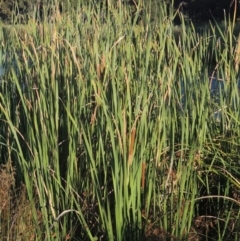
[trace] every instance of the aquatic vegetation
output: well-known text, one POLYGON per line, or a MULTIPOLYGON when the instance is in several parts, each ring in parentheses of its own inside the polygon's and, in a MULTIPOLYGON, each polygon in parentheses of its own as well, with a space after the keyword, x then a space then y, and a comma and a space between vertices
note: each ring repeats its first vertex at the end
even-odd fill
MULTIPOLYGON (((240 145, 238 72, 239 60, 239 40, 233 35, 234 24, 226 20, 225 30, 213 27, 199 34, 192 23, 186 23, 182 16, 181 34, 176 34, 171 20, 177 12, 168 12, 164 5, 159 6, 159 19, 151 21, 151 12, 143 5, 139 5, 139 11, 145 9, 140 22, 137 10, 133 20, 131 12, 126 5, 109 6, 103 19, 101 9, 93 5, 79 5, 75 15, 67 14, 56 17, 55 21, 31 22, 31 31, 20 32, 14 26, 10 28, 1 27, 0 35, 6 66, 10 66, 1 77, 0 90, 0 159, 2 163, 11 163, 16 184, 23 183, 26 197, 22 202, 28 202, 28 214, 31 218, 31 230, 23 227, 14 230, 16 241, 17 233, 35 230, 32 240, 155 240, 220 240, 239 240, 239 157, 240 145), (225 83, 215 88, 213 97, 211 81, 213 77, 225 83), (216 111, 221 111, 221 117, 216 119, 216 111), (216 32, 221 33, 221 42, 216 32)), ((13 222, 14 211, 5 208, 4 203, 0 202, 0 212, 8 213, 1 222, 7 224, 1 227, 5 236, 11 232, 10 225, 18 226, 20 222, 13 222)), ((13 182, 8 183, 14 189, 13 182)))

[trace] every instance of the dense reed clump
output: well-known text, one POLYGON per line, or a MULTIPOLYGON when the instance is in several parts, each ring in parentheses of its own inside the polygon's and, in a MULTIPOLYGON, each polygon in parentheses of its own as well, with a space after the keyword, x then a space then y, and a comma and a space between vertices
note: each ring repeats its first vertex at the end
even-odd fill
MULTIPOLYGON (((239 67, 239 39, 233 35, 234 23, 226 21, 224 30, 212 28, 199 34, 191 23, 186 23, 182 17, 181 33, 176 36, 172 20, 178 12, 167 11, 166 6, 159 6, 159 18, 152 21, 151 11, 140 2, 133 16, 127 6, 120 4, 116 7, 111 5, 104 11, 94 5, 84 5, 80 3, 74 14, 57 15, 49 21, 29 22, 30 31, 1 27, 2 58, 5 68, 0 84, 0 161, 7 164, 10 159, 15 169, 7 185, 24 185, 25 201, 12 208, 22 207, 27 202, 28 211, 22 208, 22 212, 31 216, 31 229, 23 231, 30 235, 35 230, 33 240, 225 240, 239 240, 239 187, 239 159, 240 143, 238 75, 239 67), (221 42, 215 31, 221 32, 221 42)), ((6 210, 4 203, 0 202, 0 214, 5 223, 11 223, 14 211, 6 210)), ((1 222, 0 237, 6 240, 13 240, 8 234, 11 230, 1 222)), ((20 221, 13 224, 19 227, 20 221)))

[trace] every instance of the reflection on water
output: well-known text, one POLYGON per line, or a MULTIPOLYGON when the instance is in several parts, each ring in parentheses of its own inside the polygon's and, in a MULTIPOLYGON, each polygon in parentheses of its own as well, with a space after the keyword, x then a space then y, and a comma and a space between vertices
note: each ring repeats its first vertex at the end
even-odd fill
MULTIPOLYGON (((199 89, 203 83, 203 88, 206 88, 206 85, 204 85, 204 81, 207 81, 207 85, 209 90, 210 96, 210 101, 209 103, 213 112, 212 116, 217 122, 221 121, 223 111, 227 108, 227 105, 225 104, 225 100, 227 100, 229 88, 226 88, 225 80, 220 78, 218 78, 215 76, 209 75, 209 78, 205 80, 203 76, 202 75, 202 80, 199 81, 199 89)), ((190 83, 186 83, 181 77, 180 79, 180 90, 181 96, 180 109, 184 112, 190 108, 192 108, 187 104, 190 103, 193 104, 196 103, 195 100, 199 100, 199 98, 206 98, 203 96, 201 96, 201 90, 199 91, 195 91, 196 85, 195 83, 194 86, 191 90, 191 88, 190 83), (186 100, 190 97, 190 102, 186 100), (191 103, 191 99, 193 102, 191 103)), ((239 110, 239 104, 238 106, 239 101, 240 87, 240 79, 238 79, 236 85, 235 85, 237 89, 235 93, 236 94, 235 97, 231 98, 231 102, 232 110, 236 110, 235 111, 239 110)), ((234 97, 234 93, 233 91, 233 95, 234 97)))

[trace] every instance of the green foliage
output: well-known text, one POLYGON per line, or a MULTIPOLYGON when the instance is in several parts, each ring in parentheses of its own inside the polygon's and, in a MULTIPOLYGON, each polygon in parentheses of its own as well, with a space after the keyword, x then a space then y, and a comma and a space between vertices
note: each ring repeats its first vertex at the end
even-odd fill
POLYGON ((29 10, 29 7, 31 3, 31 1, 23 0, 13 1, 15 0, 4 0, 0 2, 0 17, 2 21, 7 22, 11 22, 12 18, 16 16, 14 15, 20 15, 22 19, 23 18, 26 18, 29 10))
MULTIPOLYGON (((28 19, 33 17, 35 11, 43 11, 43 9, 48 9, 46 11, 46 15, 50 14, 49 8, 53 5, 61 6, 62 12, 71 12, 77 9, 81 4, 98 6, 99 4, 102 8, 106 5, 117 8, 119 5, 121 3, 128 6, 132 9, 132 13, 135 13, 136 11, 141 9, 143 4, 147 8, 151 9, 154 14, 152 14, 152 20, 156 20, 160 13, 158 10, 160 5, 163 6, 163 5, 167 8, 169 13, 173 7, 181 11, 189 17, 196 20, 207 21, 213 17, 223 19, 224 17, 224 13, 234 15, 235 8, 240 4, 235 5, 235 1, 230 2, 229 0, 220 1, 216 0, 209 1, 207 0, 198 0, 192 1, 188 0, 184 1, 174 0, 150 0, 152 1, 140 0, 136 1, 130 0, 126 0, 121 1, 117 0, 94 0, 90 1, 84 0, 79 1, 77 0, 2 0, 0 3, 0 17, 2 21, 9 23, 16 23, 16 21, 25 23, 28 19), (16 18, 12 21, 13 15, 21 15, 16 18)), ((239 11, 236 12, 239 14, 239 11)), ((175 20, 178 21, 179 19, 175 20)))
POLYGON ((11 18, 12 12, 11 10, 13 6, 13 2, 11 1, 1 1, 0 6, 0 11, 1 9, 0 15, 3 20, 6 20, 11 18))
MULTIPOLYGON (((16 183, 24 183, 35 230, 34 240, 151 240, 155 239, 172 240, 239 240, 239 160, 240 136, 238 78, 240 43, 233 35, 234 25, 229 21, 224 23, 224 31, 214 26, 200 36, 190 22, 187 26, 181 14, 182 30, 177 36, 172 20, 177 13, 167 10, 165 5, 158 6, 159 18, 153 22, 151 9, 143 4, 135 11, 133 19, 131 9, 123 4, 118 7, 109 6, 104 13, 94 5, 82 4, 75 15, 68 13, 38 22, 33 20, 25 28, 11 27, 2 28, 0 34, 3 49, 2 60, 7 66, 0 82, 0 161, 6 163, 10 161, 16 168, 16 183), (213 98, 209 86, 215 75, 225 84, 222 88, 216 88, 213 98), (143 19, 135 25, 140 14, 143 19), (217 32, 221 34, 222 43, 217 36, 217 32), (216 46, 210 55, 210 46, 216 46), (210 65, 210 57, 215 59, 210 65)), ((9 212, 9 224, 13 212, 9 212)), ((2 233, 10 233, 10 229, 2 233)))

